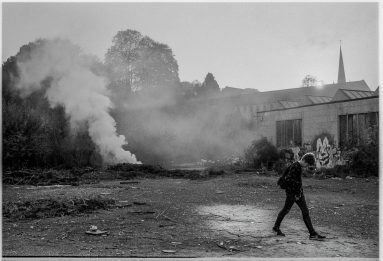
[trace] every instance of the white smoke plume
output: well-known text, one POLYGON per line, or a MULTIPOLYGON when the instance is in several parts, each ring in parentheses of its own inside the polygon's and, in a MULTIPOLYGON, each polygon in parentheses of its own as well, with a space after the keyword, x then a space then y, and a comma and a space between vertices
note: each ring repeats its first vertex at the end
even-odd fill
POLYGON ((110 164, 127 162, 128 163, 140 163, 132 153, 123 149, 122 146, 127 143, 124 135, 118 135, 116 131, 116 122, 111 116, 109 112, 113 105, 109 97, 106 79, 93 73, 91 68, 93 57, 83 54, 79 48, 68 41, 58 39, 47 41, 39 41, 37 46, 31 53, 29 59, 18 60, 19 78, 17 86, 21 92, 25 96, 42 89, 41 82, 49 77, 52 81, 51 84, 45 91, 45 95, 52 107, 62 105, 70 119, 70 125, 74 131, 78 125, 86 123, 90 137, 97 147, 105 163, 110 164))

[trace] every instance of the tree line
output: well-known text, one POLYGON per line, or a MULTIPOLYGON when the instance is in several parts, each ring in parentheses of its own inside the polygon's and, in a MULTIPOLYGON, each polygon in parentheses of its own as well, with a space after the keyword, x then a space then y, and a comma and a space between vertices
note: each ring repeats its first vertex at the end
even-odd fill
MULTIPOLYGON (((211 109, 208 102, 202 102, 220 93, 220 88, 212 73, 207 73, 203 82, 181 82, 178 73, 178 64, 170 47, 132 30, 125 30, 117 33, 112 40, 112 46, 106 51, 104 63, 96 59, 92 60, 92 69, 95 74, 103 76, 107 79, 111 98, 115 106, 111 114, 116 118, 118 131, 126 136, 128 140, 127 148, 137 155, 138 159, 148 163, 197 160, 201 158, 212 158, 229 154, 227 147, 223 148, 220 139, 207 143, 207 138, 217 136, 225 139, 228 145, 240 136, 240 129, 247 128, 247 123, 241 121, 230 111, 225 114, 219 109, 211 109), (158 130, 153 130, 150 122, 156 117, 162 117, 157 126, 158 130), (175 127, 183 119, 186 124, 175 127), (193 129, 188 135, 184 130, 193 129), (164 126, 160 126, 162 119, 164 126)), ((85 127, 75 132, 71 130, 68 118, 63 107, 51 108, 42 90, 26 97, 22 96, 16 86, 19 72, 17 62, 28 60, 36 47, 50 39, 40 39, 22 46, 17 54, 7 59, 2 66, 2 82, 3 168, 40 167, 67 167, 96 166, 102 164, 102 160, 85 127)), ((51 79, 47 78, 39 84, 49 86, 51 79)))

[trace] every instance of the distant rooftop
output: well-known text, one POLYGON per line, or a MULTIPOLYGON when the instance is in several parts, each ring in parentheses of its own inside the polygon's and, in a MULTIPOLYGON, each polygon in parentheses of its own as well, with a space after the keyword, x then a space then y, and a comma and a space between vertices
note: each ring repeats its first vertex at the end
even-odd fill
POLYGON ((345 100, 351 99, 355 99, 369 97, 378 95, 378 93, 376 93, 373 91, 365 91, 355 90, 339 89, 332 99, 332 101, 345 100))

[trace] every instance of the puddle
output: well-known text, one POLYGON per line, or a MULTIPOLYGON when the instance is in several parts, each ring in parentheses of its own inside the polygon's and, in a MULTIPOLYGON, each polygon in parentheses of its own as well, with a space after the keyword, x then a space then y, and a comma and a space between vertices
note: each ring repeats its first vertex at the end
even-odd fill
POLYGON ((270 219, 273 213, 271 210, 260 209, 250 205, 215 205, 213 206, 202 206, 197 209, 200 215, 206 216, 206 225, 212 229, 218 231, 219 233, 226 232, 230 234, 234 234, 258 236, 268 236, 271 234, 270 227, 270 219))

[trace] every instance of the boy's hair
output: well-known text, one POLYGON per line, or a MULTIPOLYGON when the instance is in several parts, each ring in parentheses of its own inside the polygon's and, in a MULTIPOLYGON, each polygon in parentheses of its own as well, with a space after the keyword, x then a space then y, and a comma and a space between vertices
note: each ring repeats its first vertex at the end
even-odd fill
POLYGON ((310 165, 314 165, 315 163, 315 157, 313 153, 307 153, 303 155, 301 159, 303 161, 309 164, 310 165))

